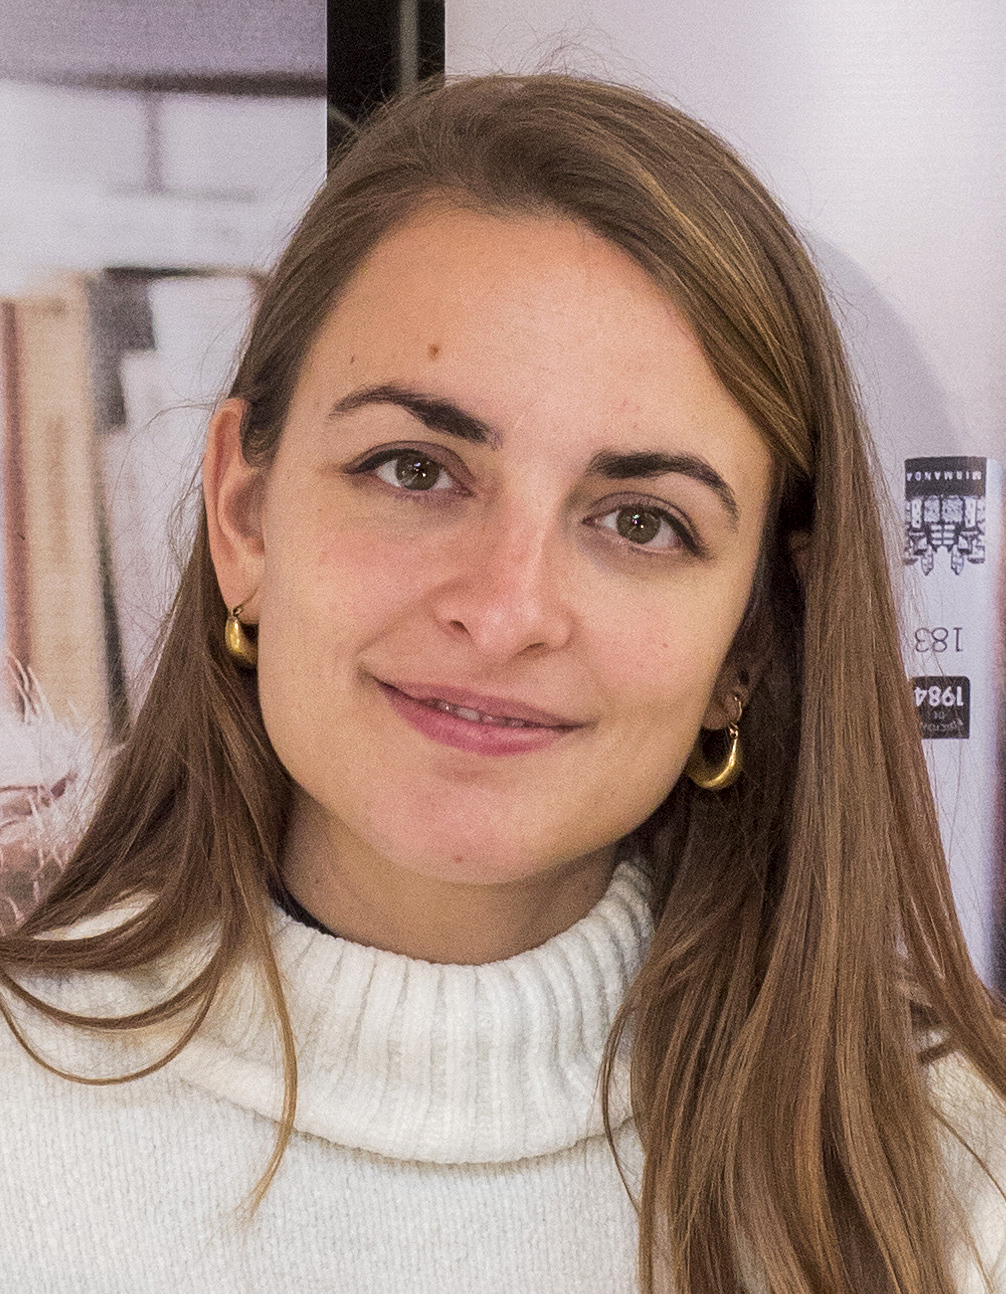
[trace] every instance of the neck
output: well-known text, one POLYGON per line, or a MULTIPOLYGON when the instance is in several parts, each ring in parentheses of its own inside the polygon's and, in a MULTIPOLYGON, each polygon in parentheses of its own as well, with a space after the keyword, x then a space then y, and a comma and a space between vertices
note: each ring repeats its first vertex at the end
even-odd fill
POLYGON ((326 829, 317 812, 304 804, 293 814, 284 851, 282 873, 286 890, 323 928, 353 942, 433 963, 477 965, 502 960, 541 945, 585 916, 604 894, 614 867, 614 846, 499 883, 471 883, 396 864, 343 830, 326 829))

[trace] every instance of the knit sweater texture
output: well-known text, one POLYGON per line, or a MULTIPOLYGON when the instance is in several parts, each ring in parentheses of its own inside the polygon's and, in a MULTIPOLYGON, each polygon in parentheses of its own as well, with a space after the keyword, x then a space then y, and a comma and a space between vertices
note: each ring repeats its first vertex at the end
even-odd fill
MULTIPOLYGON (((41 1068, 0 1028, 4 1115, 0 1128, 0 1290, 139 1294, 177 1292, 337 1291, 341 1294, 498 1294, 634 1290, 636 1217, 603 1132, 598 1094, 598 1065, 615 1013, 640 964, 650 932, 645 883, 637 867, 621 864, 603 898, 587 916, 537 949, 483 966, 436 965, 358 945, 311 929, 274 910, 274 944, 297 1042, 299 1086, 295 1133, 260 1210, 249 1221, 240 1208, 269 1159, 282 1101, 281 1062, 274 1028, 253 967, 242 968, 194 1040, 165 1068, 133 1082, 105 1087, 71 1083, 41 1068)), ((71 1031, 19 1010, 25 1031, 48 1061, 78 1074, 111 1076, 134 1070, 164 1052, 173 1034, 162 1029, 126 1039, 71 1031)), ((197 951, 136 975, 38 979, 30 985, 49 1002, 90 1013, 125 1013, 163 997, 199 964, 197 951)), ((624 1065, 616 1083, 613 1122, 627 1175, 638 1180, 639 1148, 628 1114, 624 1065)))

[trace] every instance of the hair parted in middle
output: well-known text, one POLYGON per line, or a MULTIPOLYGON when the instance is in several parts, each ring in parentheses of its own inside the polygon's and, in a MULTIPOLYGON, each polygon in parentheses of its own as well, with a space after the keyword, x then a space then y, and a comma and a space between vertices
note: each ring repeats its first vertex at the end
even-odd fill
MULTIPOLYGON (((268 281, 230 395, 247 402, 241 437, 246 460, 268 471, 307 350, 346 286, 384 236, 430 207, 462 207, 510 218, 567 217, 623 249, 687 317, 716 374, 771 448, 777 479, 752 598, 730 654, 751 685, 744 718, 744 776, 719 795, 683 779, 632 839, 653 876, 656 938, 610 1043, 607 1074, 622 1031, 632 1034, 633 1107, 645 1151, 640 1210, 640 1283, 647 1294, 667 1276, 679 1294, 723 1294, 741 1289, 734 1259, 741 1242, 755 1255, 774 1294, 952 1294, 937 1212, 939 1163, 919 1052, 919 1030, 936 1027, 1006 1099, 1006 1074, 993 1003, 972 969, 955 914, 916 723, 902 664, 885 547, 872 490, 870 451, 838 333, 816 271, 775 201, 722 141, 683 113, 629 88, 552 74, 466 78, 418 91, 384 107, 345 149, 268 281)), ((261 1186, 264 1191, 291 1129, 296 1091, 295 1050, 267 930, 291 788, 263 728, 254 681, 226 656, 222 631, 228 612, 217 587, 203 518, 179 589, 158 670, 101 804, 60 885, 23 929, 0 941, 1 981, 11 992, 16 969, 130 969, 212 928, 219 948, 200 976, 157 1012, 177 1011, 190 1037, 232 964, 242 955, 257 958, 272 992, 288 1070, 282 1137, 261 1186), (96 937, 38 942, 38 936, 142 892, 153 900, 123 926, 96 937)))

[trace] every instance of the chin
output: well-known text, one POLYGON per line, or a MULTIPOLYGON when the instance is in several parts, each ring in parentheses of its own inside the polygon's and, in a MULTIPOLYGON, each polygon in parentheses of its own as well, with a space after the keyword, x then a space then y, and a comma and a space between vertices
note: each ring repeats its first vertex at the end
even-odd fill
POLYGON ((549 871, 562 863, 542 858, 540 849, 532 853, 526 846, 511 841, 481 834, 477 840, 467 838, 401 842, 396 850, 390 841, 383 852, 402 869, 425 878, 451 884, 486 886, 521 882, 549 871))

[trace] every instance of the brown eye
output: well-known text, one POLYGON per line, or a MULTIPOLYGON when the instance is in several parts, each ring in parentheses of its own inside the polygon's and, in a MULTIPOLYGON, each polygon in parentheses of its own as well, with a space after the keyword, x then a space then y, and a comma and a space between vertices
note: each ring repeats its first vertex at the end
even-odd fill
POLYGON ((626 504, 591 518, 589 524, 612 533, 635 547, 653 553, 667 553, 682 549, 694 553, 699 552, 699 546, 692 536, 685 522, 663 508, 641 504, 626 504))
POLYGON ((440 470, 439 465, 424 455, 407 455, 395 459, 395 475, 398 483, 408 489, 424 490, 432 488, 436 483, 440 470))
POLYGON ((376 476, 390 484, 411 491, 425 491, 437 488, 446 488, 451 480, 440 464, 427 455, 416 452, 402 452, 388 459, 377 467, 376 476))
POLYGON ((617 510, 615 528, 622 537, 638 544, 649 544, 659 533, 665 517, 654 510, 628 507, 617 510))

